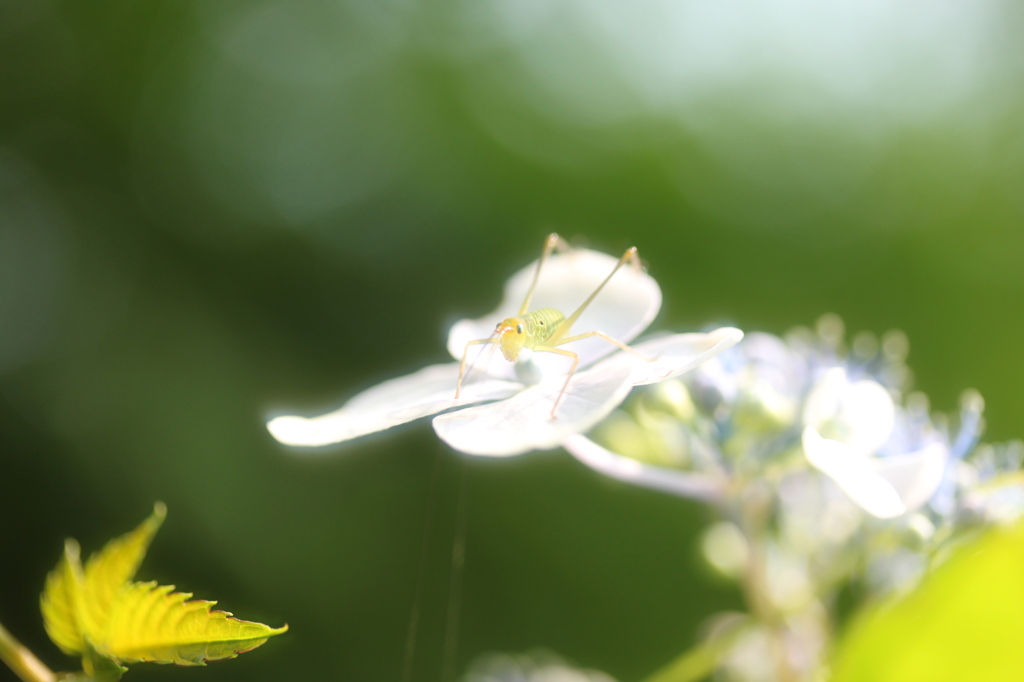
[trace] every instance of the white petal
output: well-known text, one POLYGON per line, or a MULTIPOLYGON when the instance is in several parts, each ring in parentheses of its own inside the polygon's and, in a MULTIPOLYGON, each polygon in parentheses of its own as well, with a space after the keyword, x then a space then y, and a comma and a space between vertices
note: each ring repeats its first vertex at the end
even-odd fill
POLYGON ((834 420, 840 411, 842 396, 850 383, 844 367, 831 367, 816 380, 805 402, 803 413, 803 421, 805 425, 811 426, 818 430, 823 428, 829 421, 834 420))
POLYGON ((318 417, 282 416, 268 421, 267 428, 278 441, 285 444, 299 446, 319 446, 340 442, 385 429, 454 407, 489 400, 504 398, 522 389, 521 384, 493 379, 478 381, 465 385, 459 400, 453 399, 459 368, 458 363, 429 366, 410 375, 386 381, 355 396, 340 409, 318 417))
POLYGON ((694 333, 666 336, 635 344, 632 348, 652 361, 645 361, 622 351, 614 357, 604 361, 599 366, 614 362, 630 362, 632 366, 632 380, 635 386, 655 383, 676 377, 694 368, 732 346, 743 338, 743 332, 734 328, 721 328, 709 333, 694 333))
MULTIPOLYGON (((589 331, 600 331, 627 344, 645 329, 661 309, 661 292, 655 280, 627 263, 617 272, 573 326, 572 332, 577 334, 589 331)), ((555 308, 567 316, 572 314, 610 273, 618 261, 616 257, 587 249, 577 249, 565 254, 553 254, 544 265, 529 309, 555 308)), ((517 314, 536 269, 536 261, 517 272, 506 284, 502 303, 492 312, 478 319, 460 321, 453 326, 449 334, 448 350, 457 360, 461 358, 468 340, 489 338, 498 322, 517 314)), ((584 368, 617 348, 598 337, 573 343, 571 349, 580 355, 580 366, 584 368)), ((484 352, 477 366, 496 376, 513 378, 513 367, 500 354, 484 352)), ((556 372, 564 373, 564 361, 551 354, 537 354, 536 361, 546 369, 553 365, 556 372)), ((478 351, 471 347, 471 356, 478 351)))
POLYGON ((434 419, 433 424, 438 436, 455 449, 474 455, 509 456, 537 449, 557 448, 569 435, 589 430, 621 403, 632 387, 630 364, 613 364, 601 370, 594 369, 574 375, 556 410, 555 419, 551 418, 552 405, 560 392, 564 379, 553 377, 506 400, 473 407, 442 415, 434 419))
POLYGON ((928 502, 938 489, 942 481, 949 455, 947 448, 942 443, 934 442, 915 452, 905 454, 871 459, 875 472, 887 480, 895 489, 908 511, 915 510, 928 502))
POLYGON ((880 384, 871 380, 859 380, 851 385, 843 401, 841 418, 850 428, 849 444, 869 452, 876 452, 891 436, 895 423, 895 405, 889 392, 880 384))
POLYGON ((888 440, 892 433, 895 423, 895 406, 891 396, 885 388, 873 380, 860 380, 852 383, 848 378, 844 367, 834 367, 825 372, 812 390, 805 404, 804 423, 860 450, 873 453, 888 440))
POLYGON ((643 463, 634 459, 615 454, 580 434, 573 434, 563 442, 564 448, 580 461, 603 474, 631 483, 681 496, 708 502, 717 502, 721 500, 724 490, 723 483, 707 475, 682 471, 643 463))
POLYGON ((869 459, 854 448, 838 441, 822 438, 813 427, 809 426, 804 429, 802 436, 803 447, 808 460, 813 466, 833 479, 852 500, 870 514, 880 518, 891 518, 903 514, 906 509, 895 488, 884 478, 876 473, 869 459))

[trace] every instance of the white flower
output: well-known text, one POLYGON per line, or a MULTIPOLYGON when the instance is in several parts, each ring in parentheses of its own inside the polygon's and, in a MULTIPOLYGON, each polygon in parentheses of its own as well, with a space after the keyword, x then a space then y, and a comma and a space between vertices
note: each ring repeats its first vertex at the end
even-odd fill
MULTIPOLYGON (((568 437, 590 429, 622 402, 633 386, 658 382, 682 374, 742 339, 742 331, 724 327, 708 334, 677 334, 649 340, 631 346, 650 362, 621 351, 601 338, 588 338, 562 347, 579 354, 580 363, 551 419, 551 408, 562 389, 571 359, 556 354, 524 351, 517 363, 509 363, 491 346, 470 346, 471 372, 466 376, 459 400, 454 398, 460 363, 429 366, 411 375, 387 381, 352 398, 341 409, 318 417, 282 416, 269 421, 268 430, 281 443, 298 446, 320 446, 343 441, 451 409, 433 420, 436 434, 457 450, 478 455, 504 456, 557 447, 568 437)), ((662 294, 655 280, 637 269, 625 266, 617 272, 573 326, 573 334, 597 330, 628 344, 650 324, 660 308, 662 294)), ((568 315, 576 309, 611 272, 618 259, 598 252, 582 249, 551 256, 543 267, 530 308, 555 308, 568 315)), ((518 272, 506 283, 504 299, 496 311, 476 320, 461 320, 449 332, 448 351, 459 361, 468 340, 489 338, 496 323, 517 313, 537 266, 533 263, 518 272)))
POLYGON ((725 476, 680 470, 641 462, 635 459, 614 453, 581 434, 576 434, 567 438, 564 443, 565 448, 582 463, 606 475, 626 482, 661 491, 710 503, 721 502, 724 498, 728 482, 725 476))
POLYGON ((827 475, 856 503, 869 513, 879 518, 892 518, 921 507, 937 491, 943 475, 949 453, 943 444, 934 442, 915 452, 887 457, 874 457, 848 444, 833 440, 822 438, 812 426, 807 426, 803 433, 802 442, 808 462, 827 475))
POLYGON ((781 340, 768 334, 754 332, 734 348, 704 364, 676 387, 691 411, 690 399, 699 404, 701 415, 680 424, 682 442, 671 444, 672 451, 686 451, 688 462, 679 464, 682 468, 639 461, 632 457, 612 452, 582 434, 566 440, 565 448, 581 462, 606 475, 634 484, 710 503, 723 502, 732 484, 727 462, 728 434, 749 434, 754 440, 752 450, 758 449, 762 440, 772 446, 792 419, 793 404, 800 400, 799 385, 806 372, 805 361, 781 340))
POLYGON ((832 479, 846 495, 869 514, 888 519, 919 508, 937 495, 951 456, 947 436, 933 427, 926 414, 910 415, 909 409, 895 404, 888 389, 873 378, 850 379, 850 371, 873 377, 853 361, 837 357, 828 343, 817 345, 798 335, 787 342, 767 334, 753 333, 740 345, 709 362, 685 379, 686 386, 701 410, 696 422, 678 424, 683 436, 676 436, 671 449, 687 451, 688 462, 679 464, 683 469, 640 461, 611 452, 580 434, 567 439, 566 448, 585 464, 612 477, 691 498, 714 502, 722 499, 728 487, 730 469, 757 470, 799 441, 809 463, 832 479))
POLYGON ((521 655, 493 654, 481 656, 471 664, 464 678, 464 682, 615 682, 612 678, 605 674, 595 670, 588 670, 571 667, 556 655, 545 651, 536 651, 521 655))
POLYGON ((884 457, 875 456, 892 437, 898 414, 888 390, 870 378, 851 382, 844 367, 833 367, 825 372, 811 391, 805 404, 802 443, 808 461, 836 482, 847 495, 867 512, 879 518, 892 518, 917 509, 929 500, 940 487, 949 457, 949 450, 945 443, 935 440, 912 452, 892 454, 884 457))

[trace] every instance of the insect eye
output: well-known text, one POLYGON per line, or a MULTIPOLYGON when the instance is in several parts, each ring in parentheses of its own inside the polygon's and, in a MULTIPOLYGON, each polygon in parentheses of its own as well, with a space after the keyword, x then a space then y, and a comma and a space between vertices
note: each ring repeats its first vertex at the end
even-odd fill
POLYGON ((517 324, 516 329, 517 334, 522 334, 524 330, 522 324, 517 324))

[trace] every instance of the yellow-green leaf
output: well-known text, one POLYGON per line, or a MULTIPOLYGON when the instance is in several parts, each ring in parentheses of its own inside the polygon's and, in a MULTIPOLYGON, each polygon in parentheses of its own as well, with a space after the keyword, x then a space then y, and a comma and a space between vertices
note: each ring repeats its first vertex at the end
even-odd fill
POLYGON ((147 551, 151 541, 166 516, 166 506, 159 502, 154 505, 154 511, 145 521, 132 531, 107 543, 103 550, 91 555, 85 566, 84 574, 85 614, 85 631, 91 632, 100 630, 108 620, 110 607, 122 586, 133 578, 147 551))
POLYGON ((185 593, 173 593, 173 586, 159 586, 154 582, 130 584, 120 591, 111 606, 109 622, 101 637, 93 642, 98 652, 126 662, 145 661, 183 665, 203 665, 207 662, 232 658, 264 643, 268 637, 285 632, 288 626, 274 629, 262 624, 235 619, 227 612, 210 610, 216 601, 186 601, 193 595, 185 593))
POLYGON ((109 681, 120 679, 122 662, 147 661, 193 665, 235 657, 264 643, 268 637, 285 632, 288 626, 275 629, 262 624, 234 619, 230 613, 210 610, 216 601, 188 601, 190 594, 172 593, 173 587, 131 581, 166 513, 164 505, 157 503, 151 516, 133 531, 112 541, 90 558, 84 570, 81 565, 78 544, 73 540, 67 540, 63 558, 48 576, 40 602, 46 629, 51 638, 65 653, 82 656, 85 671, 91 679, 109 681))
POLYGON ((55 569, 48 574, 45 587, 40 602, 45 628, 52 641, 65 653, 71 655, 82 654, 85 650, 85 636, 79 615, 81 598, 81 568, 79 560, 79 545, 70 539, 65 542, 65 552, 55 569))
POLYGON ((874 682, 959 682, 963 680, 1019 680, 1024 667, 1024 650, 1020 645, 1024 617, 1024 523, 1013 528, 992 530, 979 540, 965 545, 929 575, 920 587, 903 599, 872 610, 858 618, 840 644, 834 663, 832 682, 870 680, 874 682))
POLYGON ((82 661, 84 671, 88 677, 82 682, 117 682, 127 670, 111 657, 99 653, 87 642, 82 661))

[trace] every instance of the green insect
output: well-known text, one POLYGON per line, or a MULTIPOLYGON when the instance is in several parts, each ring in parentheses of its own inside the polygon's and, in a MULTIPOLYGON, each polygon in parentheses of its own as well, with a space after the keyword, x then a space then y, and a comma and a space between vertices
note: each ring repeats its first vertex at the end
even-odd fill
POLYGON ((622 342, 600 331, 591 331, 570 336, 571 327, 617 271, 628 262, 638 269, 643 268, 635 247, 628 248, 609 274, 574 312, 567 317, 560 311, 553 308, 543 308, 527 312, 544 263, 554 249, 567 250, 569 245, 558 235, 553 233, 547 237, 531 283, 517 315, 499 322, 489 338, 468 341, 462 355, 455 397, 459 397, 466 372, 467 359, 470 345, 498 344, 505 359, 516 363, 523 348, 536 352, 548 352, 572 358, 572 363, 561 390, 552 407, 551 418, 555 419, 555 412, 579 363, 579 354, 558 347, 568 343, 594 337, 598 337, 646 361, 650 360, 622 342))

